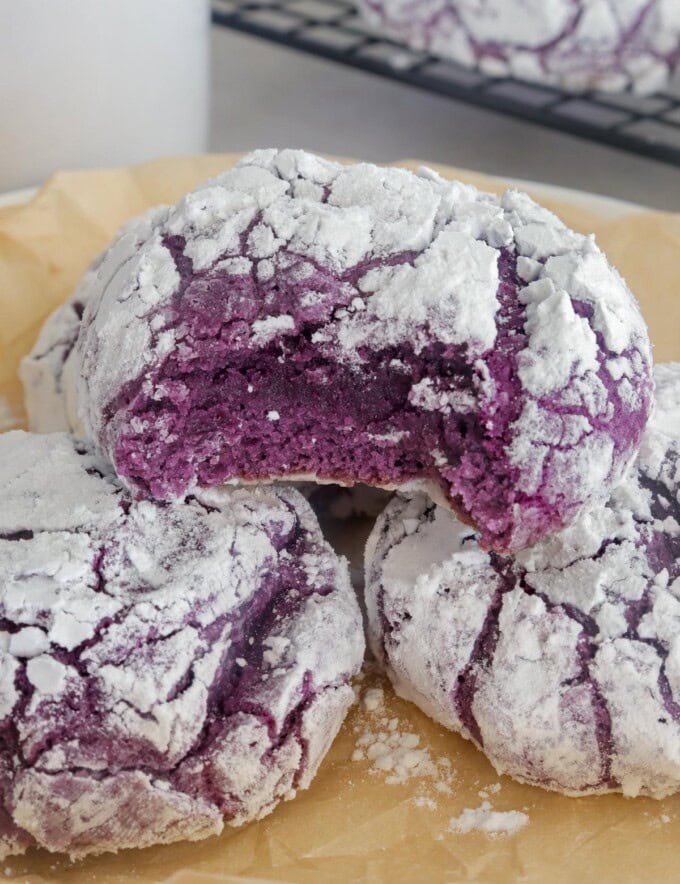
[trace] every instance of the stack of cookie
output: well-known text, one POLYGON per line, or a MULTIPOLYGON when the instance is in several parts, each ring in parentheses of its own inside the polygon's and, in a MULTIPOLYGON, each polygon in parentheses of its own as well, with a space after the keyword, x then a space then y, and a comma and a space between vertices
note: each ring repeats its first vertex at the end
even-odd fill
POLYGON ((654 384, 649 339, 635 299, 591 239, 577 234, 519 192, 496 198, 430 172, 338 165, 298 151, 257 151, 180 201, 129 223, 87 273, 71 301, 50 318, 22 369, 31 426, 45 436, 12 432, 0 438, 5 509, 2 528, 0 742, 0 852, 13 853, 33 844, 77 855, 206 835, 261 816, 309 783, 348 709, 364 646, 360 614, 344 563, 324 541, 313 511, 296 490, 273 483, 358 483, 398 491, 377 521, 365 554, 370 643, 400 694, 479 745, 502 773, 572 794, 619 789, 629 794, 667 795, 680 784, 680 719, 674 662, 680 529, 678 519, 678 371, 657 368, 659 403, 651 423, 654 384))

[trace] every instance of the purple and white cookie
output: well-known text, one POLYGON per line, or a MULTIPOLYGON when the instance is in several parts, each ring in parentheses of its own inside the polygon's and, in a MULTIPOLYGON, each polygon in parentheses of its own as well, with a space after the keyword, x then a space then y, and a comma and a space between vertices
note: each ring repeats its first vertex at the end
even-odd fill
POLYGON ((97 280, 105 284, 119 269, 118 258, 122 250, 125 255, 132 249, 139 248, 167 217, 170 208, 163 206, 152 209, 124 225, 109 246, 91 264, 78 287, 69 300, 50 314, 41 329, 32 350, 21 360, 19 373, 24 389, 24 401, 30 430, 42 433, 65 431, 82 437, 84 433, 78 414, 76 365, 74 347, 79 333, 85 302, 97 280))
POLYGON ((75 296, 56 309, 46 320, 32 349, 20 362, 19 375, 24 388, 24 400, 30 429, 36 432, 45 433, 64 431, 79 433, 80 426, 77 414, 76 395, 77 384, 74 375, 75 362, 73 349, 78 335, 84 304, 75 296))
POLYGON ((362 663, 364 644, 361 617, 345 563, 327 546, 307 502, 293 490, 210 489, 178 505, 131 500, 108 466, 81 443, 64 434, 34 435, 17 432, 0 435, 0 708, 0 858, 37 846, 78 856, 185 839, 196 840, 222 831, 224 820, 235 826, 260 817, 310 784, 354 697, 349 682, 362 663))
POLYGON ((484 545, 501 550, 518 549, 561 528, 617 484, 636 454, 649 411, 652 388, 650 347, 646 328, 632 294, 591 238, 576 234, 525 195, 510 191, 500 199, 423 170, 418 173, 363 164, 345 167, 302 152, 268 150, 253 153, 232 170, 184 197, 141 247, 117 248, 115 275, 94 276, 77 346, 81 415, 87 432, 113 461, 121 478, 135 493, 173 500, 196 488, 224 483, 300 479, 424 490, 479 528, 484 545))
POLYGON ((444 725, 462 734, 483 750, 499 773, 506 773, 522 781, 573 795, 613 791, 660 798, 680 790, 680 364, 659 367, 659 407, 644 439, 637 466, 604 507, 590 512, 558 535, 510 558, 482 551, 475 533, 423 496, 395 497, 375 526, 366 550, 367 587, 366 594, 372 648, 387 670, 397 691, 444 725))
POLYGON ((509 76, 578 92, 586 90, 620 91, 631 89, 640 94, 651 93, 664 87, 680 63, 680 4, 675 0, 414 0, 357 0, 358 9, 376 29, 418 50, 424 50, 470 67, 476 67, 492 76, 509 76))

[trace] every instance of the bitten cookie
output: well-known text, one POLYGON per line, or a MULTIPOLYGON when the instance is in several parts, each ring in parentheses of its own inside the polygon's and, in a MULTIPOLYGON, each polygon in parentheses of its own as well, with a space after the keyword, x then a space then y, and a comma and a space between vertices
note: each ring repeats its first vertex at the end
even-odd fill
POLYGON ((491 76, 509 76, 575 91, 593 89, 612 91, 631 89, 641 94, 653 92, 665 86, 680 62, 680 4, 673 0, 528 0, 358 0, 357 5, 368 21, 380 31, 417 49, 423 49, 469 67, 478 67, 491 76))
POLYGON ((220 832, 225 820, 235 826, 261 817, 310 783, 354 696, 348 681, 361 665, 364 643, 361 617, 345 564, 325 542, 309 506, 294 490, 202 490, 184 503, 171 505, 132 501, 104 462, 66 434, 34 435, 16 432, 0 435, 0 681, 0 858, 34 845, 79 856, 184 839, 196 840, 220 832))
POLYGON ((659 407, 644 440, 637 467, 611 497, 606 507, 592 511, 555 537, 509 559, 482 551, 475 533, 422 496, 394 498, 377 524, 366 548, 367 604, 372 645, 399 694, 413 701, 436 720, 467 737, 483 750, 497 770, 525 782, 573 795, 614 791, 660 798, 680 790, 680 363, 658 369, 659 407))
POLYGON ((87 432, 114 462, 118 473, 136 494, 173 500, 196 488, 224 483, 300 479, 424 490, 479 528, 484 546, 504 550, 520 548, 563 527, 617 483, 636 454, 649 409, 652 385, 648 334, 632 294, 590 238, 576 234, 522 193, 508 192, 500 199, 422 170, 418 173, 361 164, 344 167, 301 152, 268 150, 253 153, 232 170, 186 196, 142 245, 118 246, 117 274, 93 276, 76 351, 82 416, 87 432))
POLYGON ((83 437, 84 432, 78 416, 76 362, 74 348, 79 333, 85 302, 95 281, 108 282, 120 269, 119 256, 140 247, 153 232, 168 217, 169 207, 162 206, 150 210, 124 226, 104 252, 99 255, 86 272, 80 284, 68 302, 58 307, 46 320, 32 349, 21 361, 19 373, 24 389, 24 400, 30 430, 42 433, 66 431, 83 437))

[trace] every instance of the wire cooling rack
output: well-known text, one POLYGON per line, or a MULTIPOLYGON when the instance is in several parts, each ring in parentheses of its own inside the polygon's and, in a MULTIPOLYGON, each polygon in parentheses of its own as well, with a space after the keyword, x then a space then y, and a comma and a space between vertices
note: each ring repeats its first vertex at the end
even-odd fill
POLYGON ((619 94, 592 93, 574 95, 555 89, 482 74, 383 38, 360 19, 350 0, 213 0, 212 13, 214 23, 460 101, 675 165, 680 167, 680 81, 676 81, 668 90, 650 96, 640 97, 628 92, 619 94))

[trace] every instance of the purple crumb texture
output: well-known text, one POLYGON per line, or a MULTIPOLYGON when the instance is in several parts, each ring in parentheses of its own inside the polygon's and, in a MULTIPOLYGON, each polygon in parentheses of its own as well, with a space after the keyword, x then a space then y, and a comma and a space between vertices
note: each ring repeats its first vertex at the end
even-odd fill
MULTIPOLYGON (((91 431, 116 464, 117 472, 136 495, 173 501, 195 488, 235 481, 257 482, 280 478, 308 478, 348 485, 360 483, 391 488, 421 487, 481 531, 483 546, 503 552, 522 548, 562 528, 617 482, 637 452, 650 409, 652 386, 648 338, 628 290, 617 306, 623 321, 631 310, 630 346, 613 352, 606 343, 591 302, 570 298, 572 314, 594 329, 597 367, 586 376, 575 371, 565 387, 545 394, 530 393, 521 380, 521 363, 532 344, 527 328, 529 314, 515 245, 496 247, 497 277, 494 344, 481 352, 473 342, 449 343, 432 332, 423 345, 404 340, 360 344, 356 359, 347 358, 339 341, 348 323, 362 324, 359 305, 372 301, 362 281, 376 273, 409 271, 429 253, 405 250, 367 257, 341 270, 282 245, 266 275, 253 255, 252 236, 266 225, 267 215, 259 210, 239 235, 239 243, 199 269, 193 257, 197 235, 159 230, 157 249, 167 255, 178 283, 146 317, 149 354, 143 371, 101 399, 93 392, 88 365, 96 365, 111 346, 109 334, 98 338, 97 323, 115 322, 116 312, 127 309, 128 300, 105 301, 86 312, 79 343, 86 403, 95 420, 91 431), (530 403, 545 426, 580 421, 593 445, 538 439, 539 431, 525 416, 530 403), (543 475, 528 488, 522 474, 537 461, 531 446, 542 441, 543 475), (629 365, 624 378, 612 379, 610 364, 613 358, 629 365), (260 338, 254 330, 270 322, 275 331, 260 338)), ((508 209, 493 208, 519 223, 515 199, 508 209)), ((334 187, 330 184, 317 207, 324 211, 334 187)), ((574 236, 550 216, 560 236, 574 236)), ((478 196, 482 212, 493 198, 478 196)), ((548 271, 546 258, 532 263, 548 271)), ((414 337, 428 333, 414 325, 414 337)), ((303 200, 300 211, 312 211, 303 200)))
POLYGON ((41 491, 29 487, 16 508, 17 530, 0 532, 4 569, 0 594, 0 669, 6 682, 0 693, 0 857, 38 846, 76 856, 219 834, 224 821, 237 825, 264 815, 309 784, 350 703, 350 681, 364 658, 361 618, 345 566, 328 547, 305 500, 293 490, 213 492, 170 505, 131 501, 105 466, 92 457, 86 444, 75 450, 68 436, 7 435, 3 446, 43 447, 34 454, 38 464, 51 457, 45 446, 57 449, 61 466, 78 490, 78 501, 61 501, 46 491, 44 508, 53 524, 26 528, 31 498, 41 491), (74 575, 58 582, 41 571, 46 549, 53 550, 52 562, 69 555, 74 575), (86 518, 88 504, 87 487, 99 495, 95 518, 86 518), (64 635, 69 615, 75 620, 76 637, 64 635), (74 516, 77 523, 66 532, 55 530, 74 516), (34 573, 33 583, 20 576, 25 569, 34 573), (56 591, 52 607, 43 601, 56 591))

